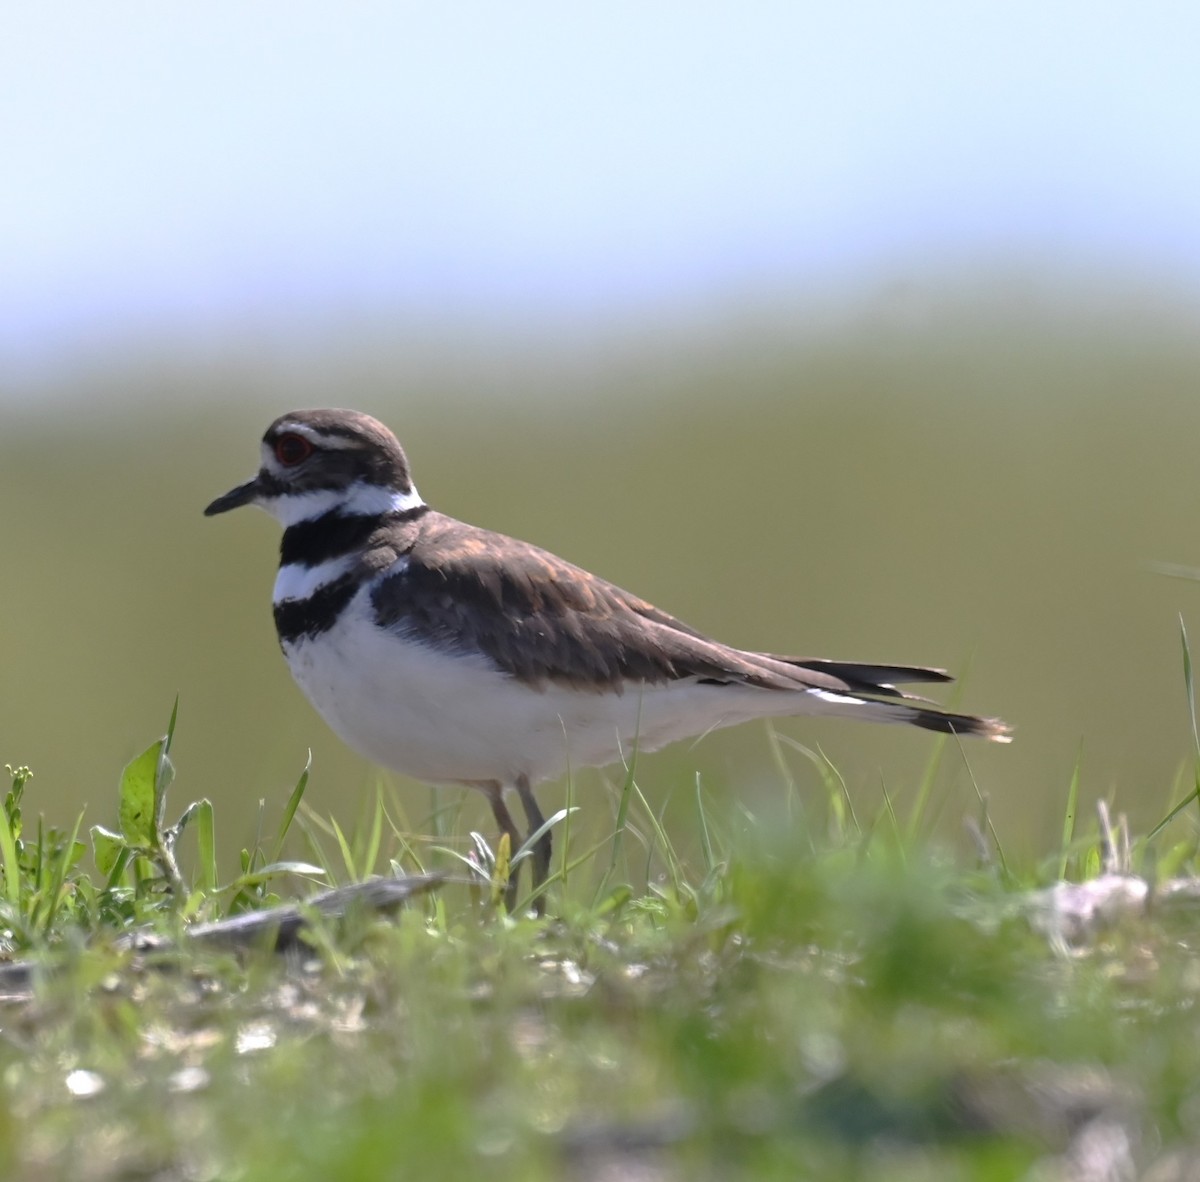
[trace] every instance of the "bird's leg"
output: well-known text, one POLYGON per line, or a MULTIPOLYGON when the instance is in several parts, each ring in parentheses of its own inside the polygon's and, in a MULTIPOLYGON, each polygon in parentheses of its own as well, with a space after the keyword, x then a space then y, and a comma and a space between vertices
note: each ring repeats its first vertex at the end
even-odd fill
MULTIPOLYGON (((499 782, 492 781, 480 786, 487 796, 495 819, 502 833, 509 837, 510 845, 510 858, 514 856, 522 843, 522 839, 513 819, 503 799, 503 788, 499 782)), ((516 907, 518 867, 510 867, 509 878, 505 894, 506 909, 511 913, 516 907)))
MULTIPOLYGON (((532 852, 532 885, 535 890, 544 882, 549 872, 552 850, 551 830, 546 829, 538 840, 532 852)), ((530 828, 530 835, 537 832, 545 824, 545 820, 539 808, 533 793, 527 776, 522 775, 517 778, 515 786, 520 797, 530 828)), ((540 895, 534 901, 534 906, 538 915, 544 914, 544 896, 540 895)))

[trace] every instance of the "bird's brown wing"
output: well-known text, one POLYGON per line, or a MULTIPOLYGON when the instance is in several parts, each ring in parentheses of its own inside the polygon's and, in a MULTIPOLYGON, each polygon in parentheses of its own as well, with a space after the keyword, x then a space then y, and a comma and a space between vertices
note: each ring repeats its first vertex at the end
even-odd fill
POLYGON ((645 601, 535 546, 431 513, 416 524, 400 561, 375 591, 373 607, 380 625, 447 649, 466 653, 482 651, 504 672, 534 684, 558 683, 580 688, 619 689, 629 683, 654 684, 692 678, 722 683, 743 683, 764 688, 849 690, 849 684, 830 670, 807 667, 733 649, 708 638, 645 601))

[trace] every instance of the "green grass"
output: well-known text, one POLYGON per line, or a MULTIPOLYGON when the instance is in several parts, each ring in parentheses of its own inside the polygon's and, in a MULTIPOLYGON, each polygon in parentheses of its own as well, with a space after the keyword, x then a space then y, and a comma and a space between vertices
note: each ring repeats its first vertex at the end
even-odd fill
MULTIPOLYGON (((1142 1166, 1168 1150, 1188 1151, 1200 1080, 1195 906, 1183 899, 1102 923, 1068 943, 1046 938, 1031 921, 1039 886, 1105 869, 1121 842, 1074 815, 1075 788, 1063 785, 1068 821, 1043 865, 1015 865, 983 837, 975 860, 953 855, 924 835, 933 809, 978 814, 979 800, 938 801, 918 786, 908 815, 891 788, 869 816, 848 809, 844 786, 825 762, 824 790, 805 798, 793 786, 775 817, 714 804, 698 780, 689 805, 702 838, 694 856, 677 848, 631 767, 611 788, 608 839, 584 846, 561 813, 549 919, 504 916, 487 841, 456 833, 458 807, 444 803, 424 842, 397 824, 384 789, 352 833, 304 805, 309 768, 230 883, 213 882, 212 812, 188 805, 189 826, 169 825, 172 728, 125 769, 118 832, 92 831, 94 857, 83 856, 81 818, 60 832, 26 822, 37 781, 18 768, 0 826, 9 953, 39 965, 31 992, 17 992, 0 1010, 0 1171, 5 1179, 292 1178, 1010 1178, 1061 1167, 1097 1139, 1111 1162, 1142 1166), (389 868, 454 870, 457 878, 389 920, 360 913, 313 924, 304 954, 218 953, 183 943, 170 952, 119 949, 120 933, 147 928, 178 939, 194 918, 212 919, 313 892, 295 874, 334 885, 389 868)), ((1180 812, 1155 843, 1132 842, 1126 868, 1149 879, 1197 873, 1195 809, 1180 812)))

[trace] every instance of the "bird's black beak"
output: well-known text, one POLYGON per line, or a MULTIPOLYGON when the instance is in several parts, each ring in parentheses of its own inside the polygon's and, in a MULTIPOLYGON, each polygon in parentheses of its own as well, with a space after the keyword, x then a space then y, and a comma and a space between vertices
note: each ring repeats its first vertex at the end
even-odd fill
POLYGON ((258 476, 238 486, 211 502, 204 510, 204 516, 213 516, 254 502, 259 494, 260 488, 258 476))

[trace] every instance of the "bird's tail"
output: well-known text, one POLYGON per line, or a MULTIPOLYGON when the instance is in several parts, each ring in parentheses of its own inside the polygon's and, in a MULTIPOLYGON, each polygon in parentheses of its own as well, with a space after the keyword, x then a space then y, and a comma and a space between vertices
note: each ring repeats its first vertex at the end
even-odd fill
MULTIPOLYGON (((852 693, 811 688, 807 693, 822 704, 813 713, 870 721, 912 725, 935 732, 966 736, 976 736, 1003 743, 1012 742, 1011 728, 1003 720, 941 710, 918 700, 910 700, 894 690, 883 700, 858 696, 852 693)), ((880 692, 882 687, 872 692, 880 692)))

